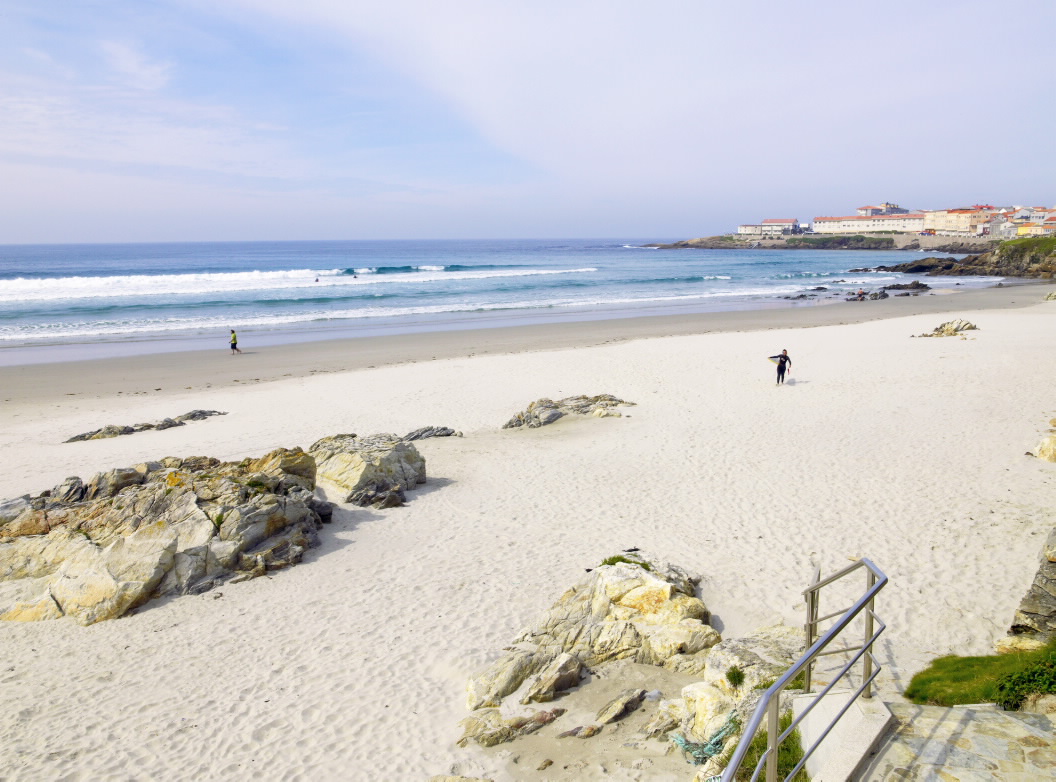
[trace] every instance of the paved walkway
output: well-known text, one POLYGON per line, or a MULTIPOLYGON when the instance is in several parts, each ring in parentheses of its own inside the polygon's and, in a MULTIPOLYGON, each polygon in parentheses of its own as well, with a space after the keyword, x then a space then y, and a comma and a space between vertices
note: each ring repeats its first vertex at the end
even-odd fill
POLYGON ((894 702, 886 704, 898 722, 891 736, 883 743, 861 779, 867 782, 898 780, 917 782, 992 782, 998 780, 1013 782, 1056 779, 1056 724, 1048 716, 1017 712, 1005 712, 995 706, 972 706, 948 708, 894 702))

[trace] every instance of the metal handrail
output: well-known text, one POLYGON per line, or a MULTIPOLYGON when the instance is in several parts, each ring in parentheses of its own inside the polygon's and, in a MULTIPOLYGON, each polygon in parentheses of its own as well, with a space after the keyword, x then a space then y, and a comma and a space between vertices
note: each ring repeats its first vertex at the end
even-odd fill
POLYGON ((803 593, 807 600, 807 619, 805 626, 807 651, 765 692, 743 732, 737 747, 721 776, 722 782, 733 782, 753 739, 761 726, 763 718, 767 717, 768 748, 758 763, 751 779, 756 781, 765 762, 766 782, 777 782, 777 763, 778 747, 810 712, 854 666, 861 659, 863 668, 862 684, 804 755, 787 779, 795 775, 859 696, 868 699, 872 697, 872 684, 881 669, 871 647, 887 627, 873 611, 875 598, 889 580, 869 559, 863 558, 821 581, 819 568, 815 572, 814 581, 803 593), (815 659, 826 654, 855 651, 855 655, 782 734, 778 735, 780 694, 800 672, 804 672, 804 693, 811 691, 811 676, 815 659), (837 615, 833 614, 819 618, 820 589, 861 568, 866 568, 866 591, 821 637, 817 635, 818 623, 837 615), (862 611, 865 625, 862 646, 824 651, 862 611), (874 631, 874 622, 880 627, 874 631))

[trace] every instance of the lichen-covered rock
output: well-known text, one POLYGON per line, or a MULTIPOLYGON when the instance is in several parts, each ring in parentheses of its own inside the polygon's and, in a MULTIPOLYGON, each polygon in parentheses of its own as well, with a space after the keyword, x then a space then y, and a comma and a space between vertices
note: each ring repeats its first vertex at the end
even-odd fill
POLYGON ((641 732, 648 738, 658 738, 679 727, 686 714, 686 703, 682 698, 660 701, 656 712, 641 732))
POLYGON ((531 645, 550 659, 563 652, 574 654, 590 667, 610 660, 627 659, 644 664, 661 665, 673 655, 698 652, 717 644, 721 635, 707 624, 710 615, 706 606, 694 593, 691 579, 677 567, 655 565, 652 571, 633 563, 620 563, 595 568, 582 582, 566 592, 533 628, 524 632, 516 641, 531 645))
POLYGON ((1036 447, 1030 452, 1036 457, 1049 462, 1056 462, 1056 434, 1049 435, 1042 439, 1036 447))
POLYGON ((68 615, 85 624, 120 616, 156 596, 203 591, 237 573, 260 573, 298 562, 306 549, 318 543, 316 530, 323 520, 315 509, 327 504, 308 496, 314 487, 311 458, 299 450, 279 449, 260 459, 228 464, 204 457, 172 458, 98 474, 86 485, 71 477, 49 492, 4 503, 0 515, 0 619, 27 621, 68 615))
POLYGON ((604 725, 618 720, 634 711, 641 705, 646 693, 645 689, 630 689, 622 692, 599 710, 595 718, 597 722, 604 725))
POLYGON ((485 747, 493 746, 510 741, 519 736, 533 733, 565 713, 564 709, 558 708, 547 711, 537 711, 525 716, 519 716, 505 719, 498 708, 489 708, 476 711, 460 723, 463 728, 463 735, 457 742, 458 746, 465 747, 471 741, 485 747))
POLYGON ((916 335, 919 337, 933 337, 956 336, 961 335, 963 331, 978 330, 978 327, 970 322, 962 319, 955 320, 946 322, 937 327, 932 332, 916 335))
POLYGON ((745 723, 762 692, 760 685, 777 680, 803 653, 804 638, 801 630, 781 625, 777 625, 759 630, 746 637, 724 640, 712 648, 700 681, 683 688, 681 695, 686 704, 686 714, 682 724, 682 733, 693 741, 705 741, 725 723, 731 711, 736 711, 745 723), (743 682, 735 688, 725 675, 734 666, 743 673, 743 682))
POLYGON ((316 479, 334 484, 347 492, 345 501, 363 506, 377 503, 402 504, 403 493, 426 481, 426 462, 414 445, 393 434, 378 434, 361 438, 354 434, 343 434, 323 438, 312 445, 309 450, 317 465, 316 479), (394 494, 399 503, 393 503, 394 494))
POLYGON ((557 693, 577 686, 583 673, 583 665, 577 656, 566 653, 562 653, 555 658, 541 671, 530 678, 525 694, 521 700, 522 705, 534 702, 547 702, 553 700, 557 693))
POLYGON ((471 680, 467 686, 467 707, 472 710, 484 707, 497 707, 505 697, 518 689, 526 679, 542 670, 553 658, 532 650, 514 647, 471 680))
POLYGON ((599 417, 620 417, 620 412, 614 408, 621 405, 632 406, 636 403, 624 401, 608 394, 590 397, 581 395, 555 401, 545 398, 534 401, 523 412, 515 414, 503 427, 505 429, 521 427, 536 428, 549 424, 569 414, 599 417))

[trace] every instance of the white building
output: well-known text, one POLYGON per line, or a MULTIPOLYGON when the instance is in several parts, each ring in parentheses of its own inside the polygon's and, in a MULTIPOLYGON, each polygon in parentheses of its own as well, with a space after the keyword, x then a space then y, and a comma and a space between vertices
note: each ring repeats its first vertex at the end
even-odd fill
POLYGON ((746 224, 738 226, 738 235, 768 236, 778 236, 796 233, 799 231, 799 223, 797 218, 781 218, 779 219, 765 219, 759 224, 746 224))
POLYGON ((883 214, 829 217, 815 217, 813 223, 813 230, 817 233, 843 234, 848 233, 863 233, 883 231, 892 231, 906 233, 917 233, 924 229, 925 213, 906 213, 902 214, 883 214))

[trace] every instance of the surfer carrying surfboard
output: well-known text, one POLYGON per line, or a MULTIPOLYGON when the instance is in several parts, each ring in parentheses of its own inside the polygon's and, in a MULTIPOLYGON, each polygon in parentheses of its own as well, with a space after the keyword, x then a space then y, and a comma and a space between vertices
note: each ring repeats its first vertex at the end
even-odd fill
POLYGON ((786 348, 777 356, 773 357, 777 366, 777 384, 783 384, 785 376, 786 368, 790 373, 791 361, 786 348))

